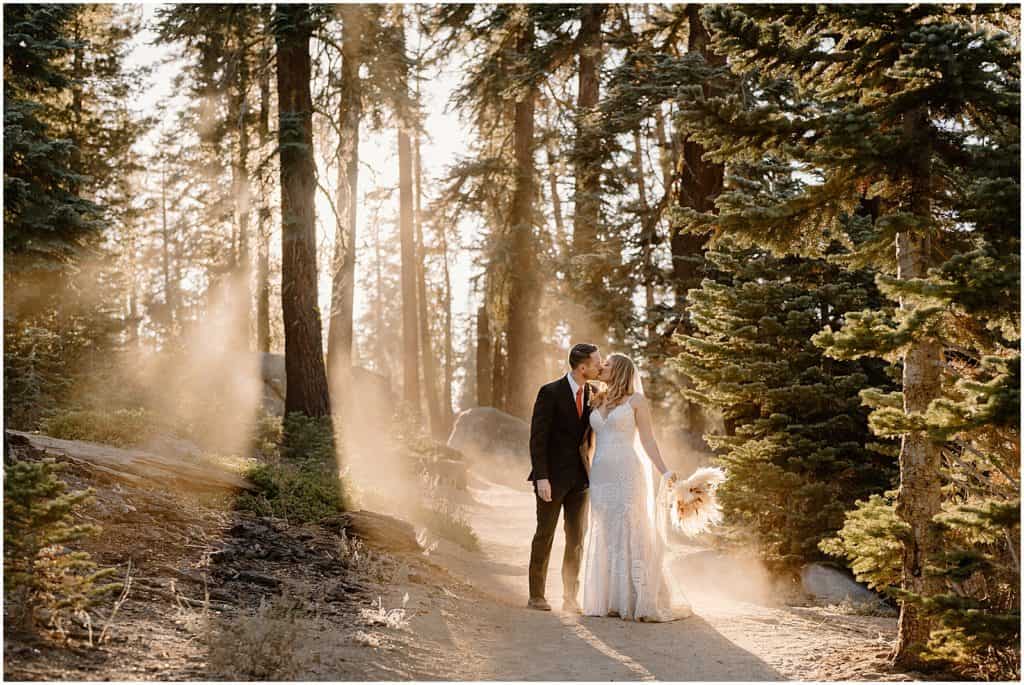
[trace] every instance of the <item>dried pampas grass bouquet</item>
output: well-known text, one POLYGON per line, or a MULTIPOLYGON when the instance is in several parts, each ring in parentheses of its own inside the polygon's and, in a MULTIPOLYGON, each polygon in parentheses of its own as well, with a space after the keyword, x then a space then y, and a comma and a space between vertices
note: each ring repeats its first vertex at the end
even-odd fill
POLYGON ((679 480, 668 486, 663 504, 670 509, 670 521, 673 528, 690 536, 705 532, 713 525, 722 522, 722 512, 715 493, 718 485, 726 480, 726 474, 722 469, 715 467, 700 467, 686 480, 679 480))

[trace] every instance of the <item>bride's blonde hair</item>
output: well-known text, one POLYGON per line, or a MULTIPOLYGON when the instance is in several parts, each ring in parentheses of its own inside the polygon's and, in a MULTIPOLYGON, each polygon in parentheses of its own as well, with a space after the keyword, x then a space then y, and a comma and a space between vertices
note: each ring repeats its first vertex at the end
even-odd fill
POLYGON ((619 353, 613 353, 608 356, 610 364, 609 372, 610 376, 604 389, 595 394, 591 406, 598 407, 609 406, 613 408, 636 392, 633 381, 635 369, 633 361, 626 355, 619 353))

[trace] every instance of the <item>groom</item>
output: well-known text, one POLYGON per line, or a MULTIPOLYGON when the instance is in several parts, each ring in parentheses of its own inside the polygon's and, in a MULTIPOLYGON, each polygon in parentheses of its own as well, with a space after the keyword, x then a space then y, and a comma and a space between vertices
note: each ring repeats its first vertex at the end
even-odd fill
POLYGON ((544 597, 549 557, 560 510, 564 510, 564 523, 566 543, 562 569, 564 596, 563 611, 581 614, 577 600, 580 566, 584 537, 587 527, 588 479, 580 448, 589 421, 591 388, 586 381, 597 379, 602 363, 598 347, 587 342, 572 346, 568 359, 570 370, 565 376, 541 387, 536 398, 531 421, 530 448, 532 469, 527 479, 534 482, 537 518, 536 532, 533 538, 529 570, 529 608, 547 611, 552 609, 544 597))

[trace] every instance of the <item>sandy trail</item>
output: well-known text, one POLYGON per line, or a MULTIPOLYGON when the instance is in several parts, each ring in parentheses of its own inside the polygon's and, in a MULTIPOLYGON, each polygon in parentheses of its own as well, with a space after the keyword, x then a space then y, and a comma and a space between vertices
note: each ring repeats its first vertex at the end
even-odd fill
POLYGON ((887 672, 883 659, 893 637, 896 621, 891 618, 842 615, 819 608, 786 606, 767 599, 753 570, 703 567, 707 553, 696 546, 673 569, 696 613, 689 618, 666 624, 637 623, 616 618, 580 617, 561 613, 561 562, 565 540, 561 527, 556 536, 548 572, 547 597, 555 611, 548 613, 527 609, 529 548, 535 524, 533 495, 527 482, 519 489, 474 477, 470 491, 476 501, 466 506, 468 515, 482 542, 482 554, 469 554, 454 545, 440 544, 430 557, 495 601, 475 603, 471 617, 445 616, 451 643, 458 648, 460 665, 482 680, 749 680, 841 679, 908 680, 906 675, 887 672))

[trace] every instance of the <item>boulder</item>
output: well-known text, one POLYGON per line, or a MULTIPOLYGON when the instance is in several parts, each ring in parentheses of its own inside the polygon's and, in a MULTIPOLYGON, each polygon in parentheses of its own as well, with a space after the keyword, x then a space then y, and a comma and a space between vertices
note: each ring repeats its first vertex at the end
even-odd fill
POLYGON ((344 530, 365 542, 379 548, 392 552, 417 554, 423 551, 417 537, 415 528, 408 521, 388 515, 367 510, 360 510, 342 513, 322 520, 321 524, 330 529, 338 531, 344 530))
POLYGON ((446 445, 464 454, 474 463, 480 465, 484 470, 505 480, 525 481, 530 469, 529 440, 530 427, 527 422, 492 407, 478 407, 461 412, 456 418, 446 445))
MULTIPOLYGON (((353 415, 353 426, 378 426, 390 420, 397 402, 387 377, 360 367, 353 367, 350 392, 358 400, 352 403, 353 415)), ((264 411, 271 415, 280 416, 284 414, 286 388, 286 375, 284 355, 276 353, 260 353, 260 366, 263 392, 261 401, 264 411)))
POLYGON ((286 384, 285 363, 283 354, 265 353, 260 353, 260 366, 263 392, 261 400, 264 411, 269 414, 277 416, 283 416, 286 384))
POLYGON ((847 574, 832 567, 817 563, 812 563, 804 566, 801 570, 801 581, 804 590, 821 601, 828 603, 837 603, 848 600, 855 604, 866 603, 876 603, 880 601, 880 597, 865 586, 857 582, 847 574))
POLYGON ((354 425, 365 427, 373 426, 390 425, 394 411, 399 402, 391 387, 389 379, 385 376, 360 367, 352 367, 352 389, 353 397, 357 399, 351 403, 352 409, 352 418, 354 425))
POLYGON ((440 484, 459 490, 465 490, 468 486, 468 467, 464 461, 451 459, 436 459, 432 460, 425 460, 423 466, 429 475, 437 477, 440 484))

